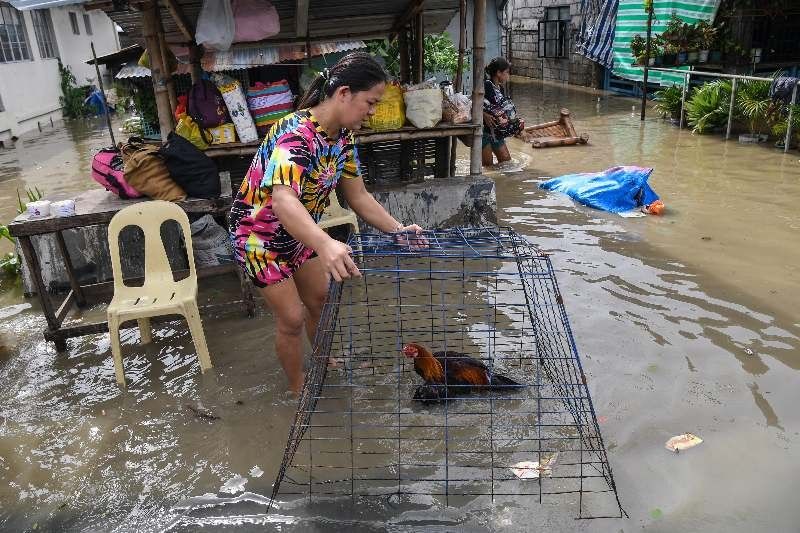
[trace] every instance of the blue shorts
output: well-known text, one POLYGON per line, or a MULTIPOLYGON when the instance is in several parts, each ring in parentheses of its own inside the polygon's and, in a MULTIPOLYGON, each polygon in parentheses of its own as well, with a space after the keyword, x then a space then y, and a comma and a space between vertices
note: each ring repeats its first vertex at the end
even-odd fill
POLYGON ((503 147, 506 144, 504 139, 498 139, 488 130, 484 128, 482 139, 482 148, 489 146, 491 146, 492 150, 496 151, 503 147))

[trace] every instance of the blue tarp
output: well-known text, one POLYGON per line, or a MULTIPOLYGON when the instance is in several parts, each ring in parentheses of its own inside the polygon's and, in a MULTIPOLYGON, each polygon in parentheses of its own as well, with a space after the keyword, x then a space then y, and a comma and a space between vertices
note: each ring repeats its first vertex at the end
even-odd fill
POLYGON ((551 179, 540 184, 540 188, 561 192, 568 195, 578 202, 591 207, 615 213, 625 212, 646 206, 659 199, 658 195, 650 187, 647 181, 653 169, 644 167, 630 166, 612 167, 604 172, 592 173, 570 174, 551 179))

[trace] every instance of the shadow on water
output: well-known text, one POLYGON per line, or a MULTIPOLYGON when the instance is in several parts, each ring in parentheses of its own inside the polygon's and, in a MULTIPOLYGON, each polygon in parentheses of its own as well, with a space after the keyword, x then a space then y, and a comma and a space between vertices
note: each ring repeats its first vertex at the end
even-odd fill
MULTIPOLYGON (((177 320, 155 328, 153 344, 140 347, 136 329, 123 332, 127 392, 116 387, 107 333, 69 341, 68 352, 59 354, 40 337, 45 324, 36 302, 23 300, 19 287, 6 283, 0 298, 0 530, 255 530, 326 531, 338 526, 354 531, 405 530, 525 531, 545 527, 559 531, 684 530, 723 531, 795 531, 799 424, 797 370, 800 365, 800 329, 796 303, 800 298, 800 219, 795 202, 800 196, 800 155, 689 134, 652 116, 640 123, 635 101, 591 90, 524 81, 511 85, 516 104, 529 125, 554 119, 560 106, 571 109, 577 130, 590 136, 590 145, 536 150, 511 139, 512 162, 486 172, 497 181, 498 219, 551 252, 624 507, 631 519, 575 522, 573 509, 551 509, 523 499, 514 505, 446 507, 421 499, 414 511, 393 511, 390 502, 348 513, 331 505, 312 509, 282 501, 271 515, 264 514, 295 407, 285 393, 282 372, 272 352, 272 322, 266 312, 248 320, 239 312, 211 312, 203 317, 214 369, 201 375, 186 324, 177 320), (603 169, 620 164, 653 166, 651 183, 667 204, 665 216, 627 219, 581 207, 566 197, 537 189, 540 177, 603 169), (668 437, 688 431, 701 435, 704 444, 676 456, 663 449, 668 437), (196 412, 210 412, 219 419, 199 417, 196 412)), ((100 120, 25 137, 14 149, 0 151, 0 215, 12 218, 17 189, 35 185, 49 192, 83 190, 93 185, 88 173, 91 153, 108 143, 100 120)), ((214 303, 236 296, 236 280, 204 281, 201 298, 214 303)), ((83 320, 104 315, 101 305, 84 313, 83 320)), ((460 147, 458 168, 468 168, 466 148, 460 147)))

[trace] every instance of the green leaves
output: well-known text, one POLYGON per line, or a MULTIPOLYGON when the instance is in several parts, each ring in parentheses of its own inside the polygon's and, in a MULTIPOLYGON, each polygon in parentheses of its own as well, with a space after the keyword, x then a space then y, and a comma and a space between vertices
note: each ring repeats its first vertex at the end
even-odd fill
POLYGON ((705 84, 693 90, 685 105, 688 124, 693 127, 693 133, 707 133, 726 124, 730 102, 731 92, 731 82, 727 80, 717 80, 705 84))
MULTIPOLYGON (((457 69, 458 52, 448 33, 430 34, 425 36, 423 46, 425 73, 426 77, 439 73, 444 73, 453 79, 457 69)), ((400 75, 400 57, 399 40, 390 41, 385 40, 375 40, 367 42, 367 48, 370 53, 384 60, 386 70, 396 78, 400 75)), ((469 63, 466 52, 464 68, 468 68, 469 63)))
POLYGON ((682 92, 681 86, 672 86, 663 88, 655 93, 655 99, 656 103, 654 109, 663 117, 668 117, 676 119, 680 117, 682 92))

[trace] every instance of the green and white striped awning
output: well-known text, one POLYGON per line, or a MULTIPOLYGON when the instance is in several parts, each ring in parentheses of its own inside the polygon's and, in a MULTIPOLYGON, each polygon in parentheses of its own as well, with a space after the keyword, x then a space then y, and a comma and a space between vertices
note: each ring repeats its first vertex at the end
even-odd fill
MULTIPOLYGON (((646 37, 648 16, 645 10, 643 0, 619 0, 613 49, 614 62, 613 73, 618 76, 635 81, 641 81, 643 77, 643 68, 631 65, 634 61, 629 48, 631 39, 637 34, 646 37)), ((654 13, 652 29, 654 37, 662 33, 673 12, 689 23, 695 23, 701 20, 713 21, 721 0, 654 0, 654 13)), ((648 78, 649 83, 664 85, 683 84, 683 76, 675 73, 666 73, 650 71, 648 78)))

